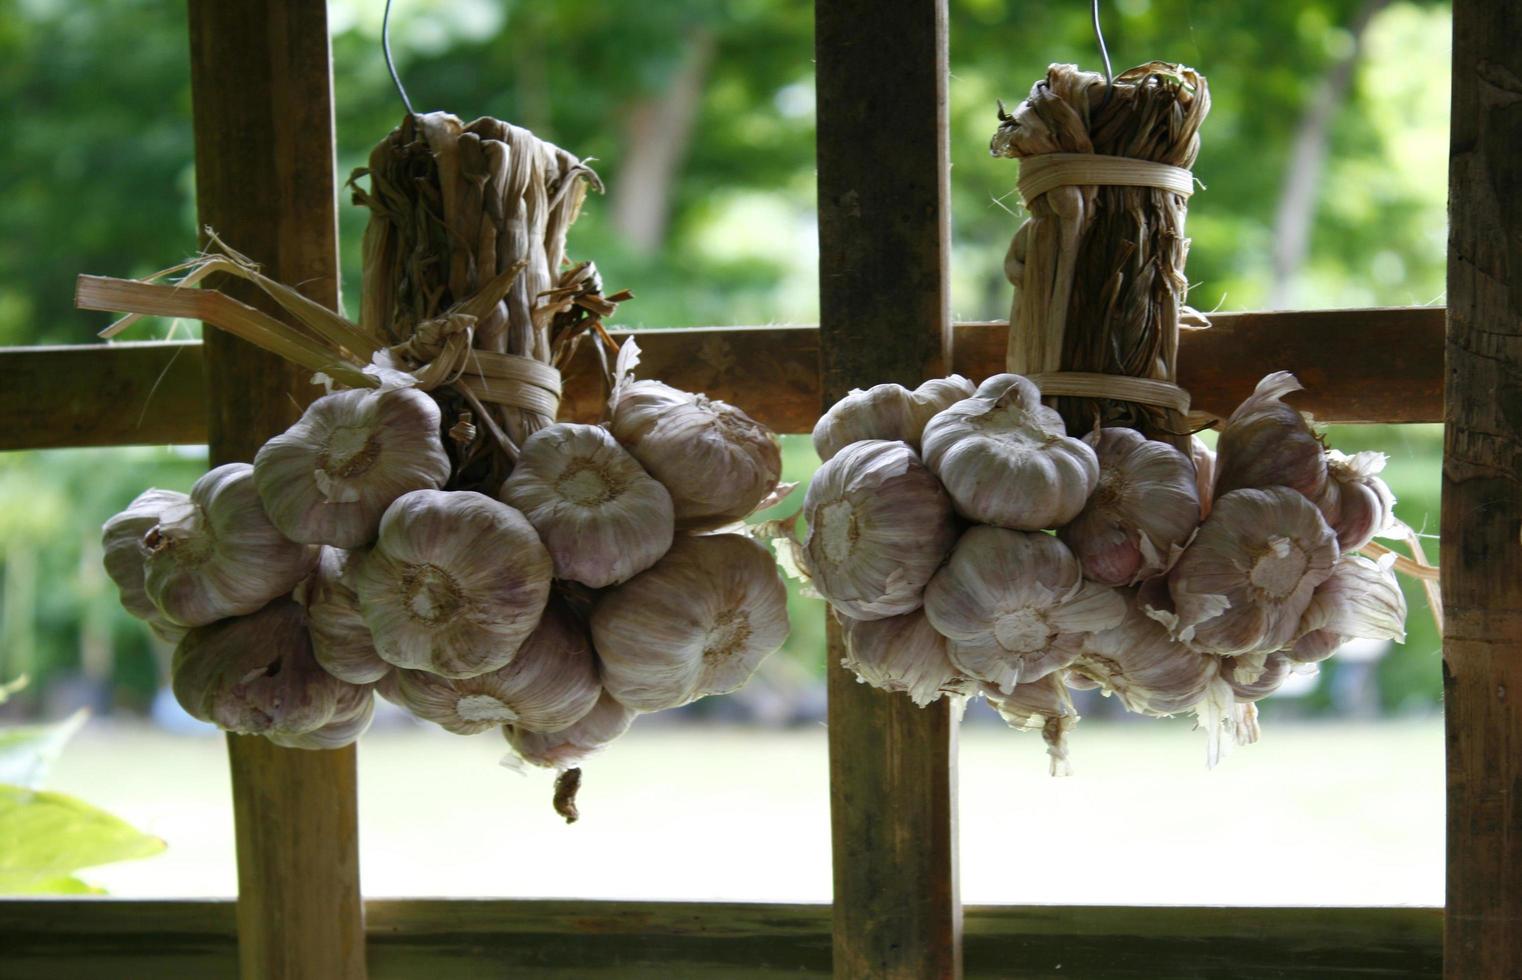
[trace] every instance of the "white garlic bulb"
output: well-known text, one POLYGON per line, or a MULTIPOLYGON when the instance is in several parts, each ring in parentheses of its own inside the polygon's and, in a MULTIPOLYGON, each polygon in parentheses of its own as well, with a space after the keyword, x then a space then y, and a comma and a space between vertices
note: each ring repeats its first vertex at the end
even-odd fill
POLYGON ((447 482, 451 468, 440 437, 440 412, 432 397, 413 387, 380 390, 358 389, 334 392, 316 400, 286 432, 269 440, 257 453, 254 464, 255 481, 270 519, 286 536, 297 542, 352 548, 373 542, 384 510, 398 497, 412 490, 435 489, 447 482))
POLYGON ((1313 663, 1328 658, 1349 639, 1383 639, 1404 642, 1407 603, 1391 564, 1355 554, 1344 554, 1338 559, 1330 577, 1317 588, 1299 624, 1300 635, 1292 647, 1285 651, 1290 658, 1300 663, 1313 663))
POLYGON ((926 381, 913 391, 897 384, 881 384, 866 390, 854 390, 830 407, 820 419, 813 430, 812 439, 817 454, 822 461, 827 461, 846 446, 854 442, 872 440, 904 441, 918 452, 922 432, 929 419, 955 402, 972 396, 975 390, 970 381, 957 374, 945 378, 926 381))
POLYGON ((118 588, 121 604, 128 613, 146 622, 158 637, 176 644, 186 629, 169 621, 149 599, 144 584, 146 552, 143 538, 158 522, 163 511, 170 508, 183 508, 190 501, 187 495, 173 491, 149 489, 134 499, 127 509, 109 519, 102 528, 103 564, 108 575, 118 588))
POLYGON ((922 438, 925 465, 943 482, 959 513, 975 522, 1020 530, 1038 530, 1062 526, 1078 515, 1099 479, 1099 465, 1093 449, 1081 441, 1067 436, 1060 415, 1041 404, 1037 386, 1017 375, 998 375, 984 382, 973 397, 955 403, 932 418, 926 426, 922 438))
POLYGON ((162 508, 158 522, 144 535, 144 584, 147 595, 167 620, 191 628, 255 611, 276 597, 287 595, 309 573, 317 558, 317 549, 289 540, 268 520, 256 489, 250 464, 232 463, 214 468, 195 482, 187 501, 162 508))
POLYGON ((904 615, 864 621, 841 617, 847 655, 841 662, 862 681, 881 690, 907 693, 917 705, 925 706, 944 695, 967 696, 977 693, 977 684, 959 673, 949 659, 946 639, 934 630, 921 609, 904 615))
POLYGON ((1303 388, 1291 373, 1280 371, 1264 377, 1253 392, 1232 414, 1218 438, 1214 495, 1217 499, 1237 489, 1260 489, 1277 486, 1290 487, 1312 500, 1318 500, 1326 487, 1327 471, 1322 444, 1302 414, 1282 401, 1283 397, 1303 388))
POLYGON ((933 627, 948 639, 951 662, 964 674, 1008 693, 1018 684, 1029 683, 1070 664, 1078 655, 1086 634, 1115 627, 1126 617, 1125 597, 1113 588, 1083 580, 1076 557, 1054 536, 979 525, 964 533, 947 563, 931 581, 925 593, 925 611, 933 627))
POLYGON ((315 570, 297 595, 307 608, 314 656, 324 669, 338 678, 354 684, 371 684, 382 678, 394 668, 377 654, 374 640, 361 612, 355 585, 355 576, 361 555, 323 545, 315 570))
POLYGON ((1173 446, 1145 438, 1140 432, 1125 428, 1104 428, 1083 440, 1094 448, 1101 467, 1097 486, 1080 513, 1058 533, 1078 559, 1087 578, 1108 585, 1130 585, 1168 570, 1201 521, 1195 468, 1190 459, 1173 446))
POLYGON ((691 394, 656 381, 637 381, 620 386, 613 396, 612 434, 656 480, 670 491, 678 530, 699 531, 720 527, 745 517, 776 488, 781 472, 780 444, 775 434, 732 405, 697 394, 691 394))
POLYGON ((995 708, 1008 725, 1020 731, 1040 731, 1047 746, 1050 775, 1065 776, 1072 774, 1069 757, 1068 734, 1080 719, 1073 705, 1061 672, 1054 672, 1038 680, 1017 685, 1010 691, 986 690, 990 705, 995 708))
POLYGON ((554 733, 536 733, 512 724, 504 725, 502 731, 517 756, 531 765, 563 771, 575 767, 625 733, 633 722, 637 712, 621 703, 603 690, 591 710, 573 725, 554 733))
POLYGON ((623 704, 640 711, 657 711, 677 707, 707 695, 730 693, 744 685, 762 660, 781 647, 789 632, 785 589, 770 551, 760 544, 737 534, 679 537, 669 552, 656 565, 601 597, 590 618, 594 646, 602 661, 604 687, 623 704))
POLYGON ((1210 515, 1169 575, 1169 588, 1175 614, 1157 613, 1179 639, 1202 651, 1224 656, 1271 652, 1287 645, 1297 636, 1299 622, 1316 588, 1330 576, 1339 553, 1335 536, 1317 509, 1304 496, 1283 486, 1262 490, 1234 490, 1218 498, 1210 515))
POLYGON ((802 510, 807 526, 802 552, 815 587, 839 612, 854 619, 871 619, 904 614, 920 608, 924 588, 956 540, 957 528, 950 500, 939 482, 904 442, 866 441, 851 444, 821 466, 809 485, 802 510))
POLYGON ((1093 686, 1117 697, 1128 711, 1154 716, 1166 716, 1191 710, 1204 696, 1208 686, 1217 673, 1217 658, 1192 650, 1172 637, 1164 626, 1147 615, 1138 600, 1129 600, 1126 618, 1116 627, 1083 637, 1079 655, 1067 669, 1070 687, 1093 686))
POLYGON ((1322 495, 1316 502, 1330 525, 1337 534, 1342 551, 1353 551, 1365 546, 1375 537, 1384 534, 1395 522, 1394 512, 1395 498, 1388 486, 1378 475, 1388 461, 1384 453, 1360 452, 1350 457, 1336 450, 1329 450, 1326 455, 1328 472, 1328 479, 1322 495))
POLYGON ((381 688, 383 695, 416 715, 459 735, 476 734, 507 723, 527 731, 554 732, 569 728, 592 710, 602 690, 587 630, 559 601, 551 601, 533 634, 505 667, 469 678, 449 679, 424 671, 399 669, 393 681, 381 688))
POLYGON ((559 422, 538 431, 525 440, 519 459, 501 491, 502 500, 521 511, 538 532, 553 560, 555 576, 598 588, 614 585, 653 565, 670 547, 675 532, 672 499, 667 489, 645 472, 640 465, 603 427, 559 422))
POLYGON ((1283 652, 1272 652, 1221 658, 1220 676, 1231 689, 1237 702, 1254 702, 1276 691, 1288 677, 1293 663, 1283 652))
POLYGON ((505 666, 536 626, 549 598, 552 562, 528 520, 516 509, 477 492, 421 490, 402 496, 384 513, 377 542, 360 564, 355 582, 362 612, 382 659, 396 666, 427 671, 453 678, 469 677, 505 666))
POLYGON ((1191 436, 1190 455, 1195 468, 1197 494, 1200 504, 1201 520, 1209 516, 1213 499, 1213 489, 1216 471, 1216 453, 1198 435, 1191 436))

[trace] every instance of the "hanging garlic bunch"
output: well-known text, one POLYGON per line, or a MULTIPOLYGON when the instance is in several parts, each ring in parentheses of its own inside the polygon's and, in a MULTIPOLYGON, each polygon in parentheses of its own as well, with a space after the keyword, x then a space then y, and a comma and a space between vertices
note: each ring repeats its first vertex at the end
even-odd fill
POLYGON ((1322 496, 1316 501, 1328 523, 1337 534, 1339 544, 1344 552, 1357 550, 1388 530, 1394 522, 1395 498, 1386 483, 1378 476, 1388 460, 1384 453, 1360 452, 1350 457, 1336 450, 1329 450, 1326 455, 1328 479, 1322 496))
POLYGON ((109 519, 102 528, 103 563, 108 575, 118 588, 121 605, 131 615, 146 622, 160 639, 176 644, 186 629, 170 622, 149 598, 145 589, 145 536, 159 521, 161 514, 169 508, 183 509, 190 500, 184 493, 150 488, 134 499, 127 509, 109 519))
POLYGON ((1020 731, 1041 731, 1050 758, 1049 771, 1052 776, 1071 776, 1069 756, 1068 734, 1080 719, 1073 705, 1061 673, 1052 673, 1040 679, 1017 685, 1008 692, 990 690, 986 692, 991 706, 995 708, 1008 725, 1020 731))
POLYGON ((956 540, 957 529, 949 498, 939 482, 904 442, 868 441, 851 444, 820 467, 808 488, 802 512, 808 527, 802 549, 814 584, 835 609, 853 619, 872 619, 905 614, 920 607, 925 587, 956 540))
POLYGON ((553 560, 555 577, 601 588, 620 583, 654 564, 671 547, 674 531, 672 496, 602 427, 559 422, 537 432, 525 441, 517 464, 502 489, 500 498, 523 513, 543 540, 553 560))
POLYGON ((428 671, 450 678, 472 677, 505 666, 536 626, 549 598, 552 560, 529 523, 519 511, 479 493, 418 490, 398 498, 384 514, 376 544, 360 564, 355 581, 361 610, 382 659, 395 666, 428 671))
POLYGON ((1253 392, 1232 414, 1218 438, 1214 495, 1217 499, 1238 489, 1262 489, 1275 486, 1290 487, 1314 502, 1322 497, 1327 481, 1327 465, 1322 444, 1302 414, 1282 400, 1285 396, 1303 388, 1291 373, 1280 371, 1264 377, 1253 392))
POLYGON ((1124 619, 1127 604, 1123 595, 1112 588, 1083 580, 1077 560, 1055 536, 979 525, 964 534, 945 565, 930 582, 924 597, 926 615, 936 631, 948 638, 951 662, 964 674, 1009 694, 1017 684, 1031 683, 1069 664, 1079 655, 1086 634, 1115 627, 1124 619))
POLYGON ((448 480, 451 468, 440 439, 440 412, 433 398, 414 387, 377 390, 361 389, 334 392, 316 400, 286 432, 269 440, 257 453, 254 463, 255 482, 271 521, 292 541, 352 548, 373 542, 383 513, 397 497, 414 490, 439 488, 448 480))
POLYGON ((170 623, 191 628, 256 611, 273 599, 287 594, 309 573, 317 558, 317 549, 289 540, 268 520, 256 489, 251 465, 232 462, 212 469, 195 482, 187 500, 167 504, 160 509, 157 522, 143 535, 145 594, 170 623))
POLYGON ((907 693, 916 705, 925 706, 944 695, 967 696, 977 694, 977 683, 961 675, 949 660, 946 639, 932 627, 922 609, 907 614, 873 620, 841 619, 847 653, 841 664, 853 671, 861 681, 881 690, 907 693))
POLYGON ((812 436, 813 445, 821 461, 827 461, 842 449, 854 442, 873 440, 903 441, 918 453, 922 433, 929 419, 955 402, 971 397, 976 392, 970 381, 957 374, 946 378, 928 380, 912 391, 898 384, 881 384, 866 390, 854 390, 830 407, 815 425, 812 436))
POLYGON ((1004 373, 984 381, 973 397, 957 402, 928 421, 922 439, 925 465, 941 480, 960 513, 975 522, 1020 530, 1041 530, 1060 526, 1078 516, 1099 478, 1099 464, 1092 447, 1067 435, 1061 416, 1041 404, 1039 389, 1023 377, 1004 373))
POLYGON ((355 576, 360 558, 359 554, 323 545, 315 570, 297 595, 306 607, 314 657, 327 673, 353 684, 370 684, 380 680, 394 668, 377 654, 371 632, 362 615, 355 586, 355 576))
POLYGON ((1194 651, 1173 638, 1164 626, 1148 616, 1138 600, 1129 600, 1125 619, 1115 627, 1084 636, 1077 659, 1067 669, 1070 687, 1093 686, 1107 695, 1113 694, 1129 711, 1154 716, 1166 716, 1190 710, 1200 701, 1217 672, 1217 658, 1194 651))
POLYGON ((1290 658, 1300 663, 1314 663, 1328 658, 1349 639, 1363 639, 1404 641, 1407 604, 1390 561, 1375 561, 1358 554, 1344 554, 1338 559, 1330 577, 1317 588, 1299 624, 1300 634, 1293 646, 1285 651, 1290 658))
POLYGON ((1124 428, 1103 428, 1083 440, 1094 448, 1100 466, 1098 484, 1081 512, 1058 533, 1079 560, 1087 579, 1115 586, 1130 585, 1170 569, 1201 520, 1195 466, 1183 453, 1166 443, 1150 440, 1135 430, 1124 428))
POLYGON ((762 660, 781 647, 788 634, 786 592, 770 550, 741 535, 680 536, 667 555, 649 569, 600 597, 590 619, 594 646, 602 660, 604 687, 622 703, 639 711, 657 711, 677 707, 709 695, 728 693, 744 685, 762 660))

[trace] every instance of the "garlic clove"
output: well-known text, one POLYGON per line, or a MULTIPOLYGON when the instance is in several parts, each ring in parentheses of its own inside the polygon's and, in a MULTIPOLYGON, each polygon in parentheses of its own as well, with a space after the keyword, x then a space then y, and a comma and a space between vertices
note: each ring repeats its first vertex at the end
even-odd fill
POLYGON ((577 766, 625 733, 637 715, 636 711, 625 706, 604 690, 600 694, 591 710, 573 725, 554 733, 536 733, 511 724, 503 726, 502 732, 517 756, 531 765, 564 771, 577 766))
POLYGON ((674 513, 670 494, 602 427, 559 422, 534 433, 524 442, 518 462, 502 489, 501 499, 522 512, 539 534, 553 559, 555 577, 601 588, 620 583, 654 564, 670 548, 674 533, 674 513))
POLYGON ((670 491, 678 530, 692 531, 712 530, 745 517, 777 486, 781 472, 780 444, 775 434, 732 405, 697 394, 691 394, 655 381, 636 381, 621 386, 614 394, 611 432, 649 474, 670 491))
MULTIPOLYGON (((1254 702, 1276 691, 1288 677, 1293 665, 1290 659, 1281 652, 1273 652, 1222 658, 1220 674, 1238 702, 1254 702)), ((1250 740, 1256 741, 1255 734, 1250 740)))
POLYGON ((549 598, 552 563, 549 555, 526 518, 515 509, 477 492, 418 490, 398 498, 383 516, 378 540, 359 565, 355 580, 362 615, 372 631, 378 656, 395 666, 432 672, 450 678, 472 677, 505 666, 536 627, 549 598))
POLYGON ((255 612, 276 597, 287 595, 311 570, 317 559, 317 549, 288 540, 268 519, 256 489, 250 464, 232 463, 214 468, 194 483, 188 501, 161 509, 158 522, 143 535, 145 592, 166 619, 175 624, 191 628, 255 612))
POLYGON ((1291 373, 1280 371, 1264 377, 1251 395, 1234 412, 1221 432, 1217 445, 1216 476, 1213 495, 1217 499, 1235 490, 1284 486, 1295 490, 1312 500, 1320 499, 1327 481, 1327 468, 1322 444, 1302 414, 1282 400, 1287 395, 1303 388, 1291 373))
POLYGON ((990 703, 1010 727, 1023 731, 1041 731, 1050 758, 1049 771, 1052 776, 1071 776, 1068 740, 1068 734, 1081 718, 1073 706, 1062 672, 1056 672, 1034 681, 1017 685, 1010 692, 1002 692, 997 689, 985 690, 990 703))
POLYGON ((1394 511, 1395 499, 1387 484, 1378 476, 1388 460, 1384 453, 1361 452, 1350 457, 1336 450, 1329 450, 1326 455, 1328 470, 1328 480, 1323 494, 1315 501, 1329 524, 1337 534, 1342 551, 1352 551, 1365 546, 1375 537, 1385 534, 1395 523, 1394 511))
POLYGON ((287 537, 297 542, 352 548, 373 542, 384 510, 398 497, 413 490, 439 488, 448 480, 451 468, 440 437, 440 412, 432 397, 414 387, 379 390, 357 389, 331 393, 315 401, 294 425, 262 446, 254 460, 255 483, 271 520, 287 537))
POLYGON ((602 662, 604 687, 623 704, 638 711, 656 711, 679 706, 708 695, 728 693, 744 686, 761 661, 781 647, 788 634, 786 591, 768 548, 738 534, 679 537, 669 552, 655 566, 601 596, 590 620, 594 646, 602 662))
POLYGON ((149 489, 134 499, 127 509, 109 519, 102 528, 103 564, 108 575, 118 588, 121 605, 129 614, 148 623, 157 636, 175 644, 183 637, 185 629, 169 621, 159 610, 148 596, 145 588, 145 564, 147 553, 142 538, 158 523, 161 513, 170 508, 183 509, 190 499, 187 495, 173 491, 149 489))
POLYGON ((926 426, 922 439, 925 465, 942 481, 960 513, 974 522, 1019 530, 1038 530, 1062 526, 1078 516, 1099 478, 1099 464, 1092 447, 1066 435, 1058 413, 1040 404, 1040 391, 1024 377, 1001 374, 984 382, 974 397, 957 402, 933 417, 926 426))
POLYGON ((1201 510, 1201 520, 1209 516, 1213 499, 1213 487, 1215 479, 1217 460, 1216 453, 1197 435, 1191 436, 1190 455, 1196 471, 1196 488, 1201 510))
POLYGON ((922 433, 930 418, 955 402, 972 396, 975 389, 968 380, 957 374, 945 378, 926 381, 911 392, 899 384, 881 384, 866 390, 854 390, 832 406, 820 419, 813 431, 813 445, 821 460, 826 462, 850 443, 873 440, 903 441, 918 453, 922 433))
POLYGON ((1018 684, 1033 682, 1071 663, 1079 654, 1086 634, 1112 628, 1125 619, 1126 598, 1112 588, 1082 580, 1077 559, 1055 536, 979 525, 964 533, 945 566, 934 576, 925 592, 925 613, 937 631, 948 638, 950 660, 965 675, 1008 693, 1018 684))
POLYGON ((807 490, 802 512, 808 527, 802 550, 815 587, 840 613, 855 619, 873 619, 910 613, 921 605, 924 588, 956 540, 957 529, 951 503, 942 486, 907 445, 901 442, 868 441, 851 444, 820 467, 807 490))
POLYGON ((1114 694, 1129 711, 1154 716, 1166 716, 1191 710, 1205 696, 1208 685, 1217 674, 1217 658, 1191 650, 1171 636, 1166 628, 1147 614, 1139 598, 1130 599, 1125 619, 1113 628, 1084 636, 1078 658, 1067 668, 1068 684, 1078 690, 1081 683, 1098 688, 1108 695, 1114 694))
POLYGON ((1404 642, 1407 604, 1391 563, 1373 560, 1358 554, 1345 554, 1338 559, 1330 577, 1317 588, 1299 624, 1300 635, 1285 653, 1298 663, 1314 663, 1327 658, 1350 639, 1383 639, 1404 642))
POLYGON ((841 662, 863 682, 882 690, 907 693, 917 705, 925 706, 945 695, 968 696, 977 694, 977 684, 959 673, 948 658, 946 639, 932 627, 921 609, 904 615, 865 621, 841 618, 847 654, 841 662))
POLYGON ((303 590, 298 590, 299 599, 306 606, 315 658, 324 669, 338 678, 354 684, 373 684, 392 671, 393 667, 378 655, 371 632, 362 615, 355 585, 355 577, 361 555, 323 545, 317 565, 303 590))

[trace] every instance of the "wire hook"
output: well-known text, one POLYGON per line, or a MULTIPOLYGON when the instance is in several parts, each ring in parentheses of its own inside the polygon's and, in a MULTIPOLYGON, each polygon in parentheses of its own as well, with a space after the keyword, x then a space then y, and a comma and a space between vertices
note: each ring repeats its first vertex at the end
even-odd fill
POLYGON ((1102 30, 1100 16, 1100 0, 1092 0, 1091 8, 1093 29, 1103 63, 1106 82, 1106 91, 1099 107, 1102 111, 1107 105, 1113 94, 1114 83, 1112 66, 1110 57, 1102 30))
MULTIPOLYGON (((386 0, 383 17, 381 41, 385 63, 398 94, 410 118, 417 115, 412 105, 396 69, 390 45, 389 30, 389 19, 391 11, 392 0, 386 0)), ((1095 22, 1097 27, 1097 0, 1096 5, 1095 22)))

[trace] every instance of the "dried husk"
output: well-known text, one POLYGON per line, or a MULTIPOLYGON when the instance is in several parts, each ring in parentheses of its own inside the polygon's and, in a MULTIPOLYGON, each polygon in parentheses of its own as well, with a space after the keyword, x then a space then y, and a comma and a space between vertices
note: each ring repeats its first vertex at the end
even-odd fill
POLYGON ((985 689, 989 702, 1010 726, 1022 731, 1041 731, 1050 760, 1049 771, 1052 776, 1071 776, 1068 734, 1080 719, 1073 705, 1061 672, 1056 672, 1034 681, 1017 685, 1010 692, 985 689))

